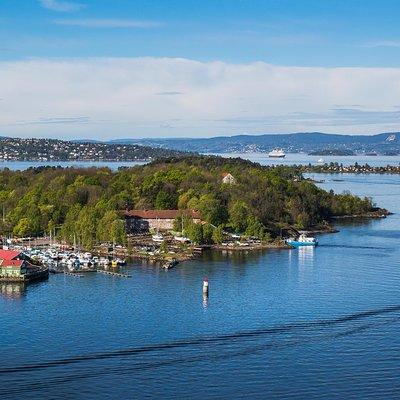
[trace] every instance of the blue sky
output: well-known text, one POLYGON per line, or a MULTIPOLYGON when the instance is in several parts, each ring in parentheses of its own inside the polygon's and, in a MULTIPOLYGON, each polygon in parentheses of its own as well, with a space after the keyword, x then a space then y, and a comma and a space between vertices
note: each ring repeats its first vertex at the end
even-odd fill
POLYGON ((185 0, 82 0, 78 1, 36 0, 2 0, 0 4, 0 55, 2 59, 19 59, 27 57, 139 57, 143 56, 162 57, 180 57, 205 61, 220 60, 231 62, 251 62, 257 60, 279 65, 316 66, 397 66, 400 61, 400 1, 352 0, 185 0))
POLYGON ((313 130, 342 133, 373 133, 385 130, 398 130, 400 41, 400 1, 391 0, 157 0, 0 0, 0 134, 24 136, 56 136, 97 138, 151 136, 210 136, 222 134, 279 132, 313 130))

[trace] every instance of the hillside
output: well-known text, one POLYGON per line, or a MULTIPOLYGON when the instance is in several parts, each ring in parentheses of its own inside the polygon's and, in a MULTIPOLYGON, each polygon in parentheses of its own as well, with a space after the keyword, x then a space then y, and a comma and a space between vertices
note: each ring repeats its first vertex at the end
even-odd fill
POLYGON ((240 159, 226 159, 218 157, 192 156, 158 160, 146 165, 127 168, 114 172, 107 168, 90 168, 86 169, 53 167, 32 168, 25 171, 0 170, 0 206, 4 211, 4 220, 0 222, 0 231, 3 235, 26 236, 40 235, 51 230, 57 230, 57 235, 71 244, 75 238, 88 249, 98 242, 109 241, 124 243, 126 239, 121 211, 129 209, 187 209, 200 211, 202 220, 209 224, 196 226, 185 220, 186 228, 202 242, 211 242, 215 229, 225 229, 265 239, 279 235, 282 228, 294 227, 298 229, 306 229, 324 226, 335 216, 369 213, 373 208, 371 201, 347 194, 336 194, 322 190, 309 181, 302 179, 297 169, 289 167, 266 167, 240 159), (222 183, 224 173, 231 173, 236 182, 232 184, 222 183))
POLYGON ((170 139, 126 139, 114 140, 109 143, 138 144, 185 151, 189 151, 205 153, 241 152, 258 151, 269 151, 279 146, 288 152, 297 152, 301 151, 308 152, 329 149, 334 149, 347 150, 357 152, 373 151, 382 152, 400 152, 400 133, 384 133, 376 135, 352 135, 328 134, 314 132, 310 133, 271 134, 259 135, 240 135, 225 137, 170 139))

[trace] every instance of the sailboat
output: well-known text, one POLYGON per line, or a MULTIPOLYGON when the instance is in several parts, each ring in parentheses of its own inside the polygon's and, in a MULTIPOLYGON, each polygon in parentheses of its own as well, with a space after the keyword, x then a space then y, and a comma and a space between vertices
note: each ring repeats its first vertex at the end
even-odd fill
POLYGON ((181 219, 181 225, 182 223, 181 230, 181 236, 176 235, 175 237, 174 235, 174 240, 184 243, 190 242, 190 239, 183 234, 184 229, 183 224, 183 216, 181 219))
POLYGON ((164 236, 159 233, 159 229, 158 218, 157 220, 157 230, 156 234, 152 235, 152 240, 155 242, 163 242, 164 240, 164 236))

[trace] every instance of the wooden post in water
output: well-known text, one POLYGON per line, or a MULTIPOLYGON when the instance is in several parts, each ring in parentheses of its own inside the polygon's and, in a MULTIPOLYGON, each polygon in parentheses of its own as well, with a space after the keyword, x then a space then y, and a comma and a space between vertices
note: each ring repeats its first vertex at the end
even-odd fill
POLYGON ((209 293, 209 284, 208 279, 206 276, 203 281, 203 297, 208 297, 209 293))

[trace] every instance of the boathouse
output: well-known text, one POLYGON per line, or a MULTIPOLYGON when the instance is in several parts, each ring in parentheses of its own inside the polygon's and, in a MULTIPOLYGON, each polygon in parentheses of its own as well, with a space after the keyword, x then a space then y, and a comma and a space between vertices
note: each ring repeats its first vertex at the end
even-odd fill
POLYGON ((128 234, 139 233, 147 233, 150 229, 157 230, 172 230, 174 221, 178 216, 184 215, 192 218, 195 223, 201 222, 200 213, 196 211, 192 210, 128 210, 123 212, 126 223, 126 229, 128 234))
POLYGON ((36 265, 33 265, 25 254, 21 252, 16 250, 0 249, 0 281, 28 281, 34 278, 40 278, 48 276, 48 271, 47 271, 36 265))

